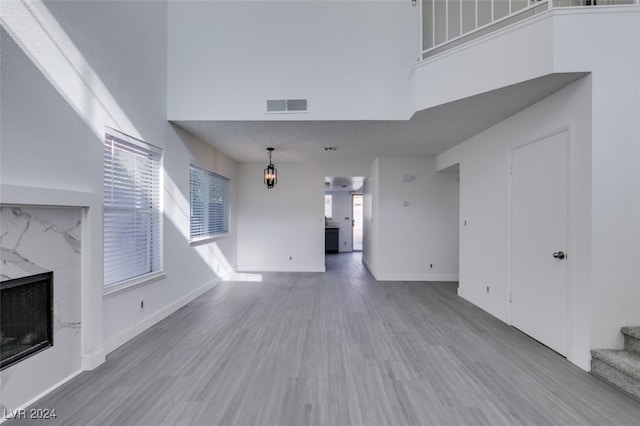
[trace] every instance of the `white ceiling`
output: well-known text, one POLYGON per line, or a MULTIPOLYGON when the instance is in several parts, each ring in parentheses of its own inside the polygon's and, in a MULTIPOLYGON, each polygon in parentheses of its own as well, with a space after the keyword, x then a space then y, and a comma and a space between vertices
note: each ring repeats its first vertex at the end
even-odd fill
POLYGON ((266 147, 274 147, 273 162, 334 161, 347 161, 370 160, 381 156, 436 155, 524 109, 584 76, 584 73, 563 73, 549 75, 418 112, 410 120, 404 121, 174 121, 175 124, 237 161, 242 162, 263 162, 267 160, 266 147), (338 146, 338 151, 324 151, 326 146, 338 146))

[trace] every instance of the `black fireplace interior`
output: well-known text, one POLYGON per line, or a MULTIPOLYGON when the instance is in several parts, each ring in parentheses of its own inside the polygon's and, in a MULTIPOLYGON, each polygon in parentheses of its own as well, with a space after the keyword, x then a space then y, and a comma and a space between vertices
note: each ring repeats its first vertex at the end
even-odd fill
POLYGON ((53 345, 53 272, 49 272, 26 277, 0 282, 0 369, 6 368, 53 345))

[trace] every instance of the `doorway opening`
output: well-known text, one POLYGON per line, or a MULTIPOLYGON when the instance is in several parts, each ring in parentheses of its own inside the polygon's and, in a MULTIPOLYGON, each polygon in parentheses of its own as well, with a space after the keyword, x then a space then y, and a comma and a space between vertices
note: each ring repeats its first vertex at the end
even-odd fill
POLYGON ((362 190, 364 183, 364 177, 325 177, 324 209, 325 223, 325 253, 361 252, 363 248, 363 201, 362 190))
POLYGON ((363 251, 363 194, 352 194, 352 251, 363 251))

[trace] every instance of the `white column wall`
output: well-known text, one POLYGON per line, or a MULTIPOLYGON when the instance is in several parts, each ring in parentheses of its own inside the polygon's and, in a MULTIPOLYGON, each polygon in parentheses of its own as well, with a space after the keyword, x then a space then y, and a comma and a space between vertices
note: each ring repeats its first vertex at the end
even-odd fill
POLYGON ((379 253, 379 229, 377 224, 379 209, 379 157, 371 162, 370 169, 371 176, 365 180, 363 190, 363 252, 362 256, 363 262, 374 275, 376 274, 375 268, 378 263, 379 253))
POLYGON ((415 156, 379 157, 378 182, 378 217, 375 225, 379 238, 379 257, 377 263, 370 266, 379 280, 429 281, 456 281, 458 277, 458 192, 457 173, 436 172, 436 158, 415 156), (404 175, 412 176, 413 180, 409 182, 402 181, 404 175))

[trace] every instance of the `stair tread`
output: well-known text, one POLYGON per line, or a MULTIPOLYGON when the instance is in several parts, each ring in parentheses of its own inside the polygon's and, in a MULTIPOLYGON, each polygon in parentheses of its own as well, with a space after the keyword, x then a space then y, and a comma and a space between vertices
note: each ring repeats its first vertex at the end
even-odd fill
POLYGON ((621 328, 621 333, 625 335, 633 337, 637 339, 640 339, 640 326, 626 326, 621 328))
POLYGON ((591 350, 592 357, 609 365, 638 380, 640 380, 640 354, 623 350, 603 349, 591 350))

